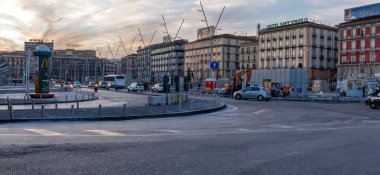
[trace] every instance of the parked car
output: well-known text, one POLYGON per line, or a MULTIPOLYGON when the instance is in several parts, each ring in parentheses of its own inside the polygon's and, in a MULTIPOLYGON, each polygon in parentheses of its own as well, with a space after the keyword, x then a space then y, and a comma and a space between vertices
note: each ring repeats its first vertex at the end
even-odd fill
POLYGON ((246 99, 256 99, 260 101, 266 100, 270 100, 270 98, 271 98, 269 89, 261 86, 253 86, 251 87, 246 87, 245 89, 234 92, 234 96, 237 100, 246 99))
POLYGON ((371 109, 375 109, 379 107, 380 107, 380 92, 379 88, 375 88, 375 90, 371 93, 369 93, 369 95, 366 99, 366 103, 368 103, 370 107, 371 109), (368 99, 368 102, 367 101, 368 99))
POLYGON ((378 87, 375 88, 370 90, 368 94, 365 99, 365 104, 368 105, 369 105, 371 100, 373 97, 377 97, 377 96, 380 92, 380 88, 378 87))
POLYGON ((108 82, 100 81, 102 82, 98 82, 100 83, 98 84, 100 89, 107 89, 108 84, 106 83, 108 82))
POLYGON ((144 90, 144 85, 141 83, 134 82, 130 84, 131 85, 127 87, 128 91, 132 91, 136 92, 140 91, 143 92, 144 90))
POLYGON ((152 92, 157 92, 157 93, 165 91, 164 90, 163 83, 158 83, 154 84, 154 86, 152 88, 152 92))
POLYGON ((80 82, 76 82, 73 84, 73 88, 82 88, 83 87, 81 83, 80 82))

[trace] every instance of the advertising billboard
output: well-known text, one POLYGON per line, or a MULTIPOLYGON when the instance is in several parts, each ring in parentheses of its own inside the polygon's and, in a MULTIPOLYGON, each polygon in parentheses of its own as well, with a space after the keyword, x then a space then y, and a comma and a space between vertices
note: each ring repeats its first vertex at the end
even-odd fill
POLYGON ((380 3, 375 3, 377 4, 373 4, 364 6, 356 7, 348 9, 345 9, 344 16, 345 21, 350 21, 364 18, 374 16, 380 15, 380 3))
POLYGON ((197 30, 197 39, 202 39, 211 37, 210 36, 210 31, 213 32, 214 32, 215 28, 214 26, 210 26, 209 28, 205 27, 207 28, 202 28, 197 30))

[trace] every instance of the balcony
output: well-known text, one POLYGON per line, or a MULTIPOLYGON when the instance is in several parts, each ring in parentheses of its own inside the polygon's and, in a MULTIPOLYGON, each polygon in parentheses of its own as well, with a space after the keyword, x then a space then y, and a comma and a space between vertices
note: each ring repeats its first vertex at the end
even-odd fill
POLYGON ((331 45, 328 44, 327 47, 329 49, 333 48, 331 46, 331 45))
POLYGON ((320 48, 324 48, 325 46, 322 42, 320 45, 320 48))
POLYGON ((322 39, 325 37, 324 34, 321 34, 320 37, 322 39))
POLYGON ((317 57, 316 54, 312 54, 312 58, 316 59, 315 58, 317 57))
POLYGON ((313 32, 312 35, 312 37, 317 37, 317 34, 313 32))
POLYGON ((320 60, 323 60, 324 58, 323 54, 322 56, 321 54, 319 57, 320 60))
POLYGON ((301 37, 305 36, 304 35, 304 33, 302 32, 298 35, 301 37))
POLYGON ((333 58, 331 56, 327 56, 327 60, 329 61, 333 58))
POLYGON ((355 53, 356 51, 355 47, 354 49, 353 47, 351 50, 351 53, 355 53))
POLYGON ((332 36, 331 35, 327 35, 327 39, 331 40, 332 38, 332 36))

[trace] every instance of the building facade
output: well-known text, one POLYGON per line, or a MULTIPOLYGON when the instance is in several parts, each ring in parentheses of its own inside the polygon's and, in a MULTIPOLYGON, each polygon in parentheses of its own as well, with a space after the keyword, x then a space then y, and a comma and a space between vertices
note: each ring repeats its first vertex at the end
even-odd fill
POLYGON ((152 82, 162 82, 165 75, 167 75, 174 78, 176 76, 180 77, 184 77, 184 65, 185 61, 184 58, 185 46, 188 41, 186 40, 177 40, 173 42, 168 42, 154 45, 151 49, 151 68, 152 82))
POLYGON ((240 47, 240 53, 238 61, 240 70, 244 70, 248 68, 252 68, 255 69, 257 68, 259 64, 259 60, 257 56, 258 54, 258 42, 257 38, 252 42, 242 43, 240 47))
POLYGON ((358 79, 365 79, 371 77, 380 77, 380 16, 378 15, 376 16, 364 17, 360 19, 354 20, 348 20, 345 22, 338 25, 340 38, 339 43, 340 48, 339 53, 338 73, 338 77, 349 80, 358 79))
POLYGON ((131 54, 122 58, 121 59, 121 73, 127 75, 128 79, 131 81, 135 81, 137 78, 138 77, 137 70, 136 62, 137 58, 137 54, 131 54))
POLYGON ((24 52, 22 51, 13 51, 11 52, 0 52, 0 57, 4 59, 6 59, 5 60, 9 66, 9 73, 8 77, 10 83, 11 82, 15 84, 20 84, 23 82, 25 65, 24 66, 25 61, 24 52))
POLYGON ((136 58, 137 74, 138 74, 137 81, 145 83, 151 83, 151 70, 150 66, 151 58, 151 48, 155 46, 148 46, 143 48, 139 47, 139 48, 137 51, 137 60, 136 58))
POLYGON ((218 64, 218 69, 210 71, 211 66, 210 58, 211 46, 210 37, 205 37, 189 43, 185 45, 185 70, 186 76, 191 76, 194 81, 202 81, 208 78, 220 78, 227 79, 235 77, 236 73, 240 66, 239 62, 240 44, 248 42, 252 42, 254 38, 243 36, 238 36, 227 34, 221 34, 213 37, 212 41, 212 61, 216 61, 218 64), (213 74, 211 76, 210 72, 213 74))
POLYGON ((56 79, 60 81, 74 81, 87 82, 91 81, 102 80, 105 75, 111 74, 115 74, 115 68, 114 64, 112 64, 110 60, 106 59, 101 59, 96 56, 96 51, 92 50, 81 50, 68 49, 64 50, 54 50, 51 61, 50 78, 52 79, 56 79))
POLYGON ((307 80, 330 80, 336 75, 336 68, 338 48, 337 42, 337 28, 312 22, 309 22, 307 18, 303 19, 295 20, 276 24, 268 25, 266 28, 259 30, 259 55, 260 59, 259 64, 259 69, 305 69, 307 73, 307 80))

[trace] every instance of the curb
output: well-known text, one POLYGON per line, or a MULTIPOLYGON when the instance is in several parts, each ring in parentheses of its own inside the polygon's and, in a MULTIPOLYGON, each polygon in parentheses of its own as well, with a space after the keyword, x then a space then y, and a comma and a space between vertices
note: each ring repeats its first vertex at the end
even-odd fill
MULTIPOLYGON (((43 102, 36 100, 34 104, 55 104, 55 102, 53 101, 41 101, 43 102)), ((95 96, 96 97, 91 99, 85 100, 77 100, 80 102, 94 101, 99 99, 99 97, 95 96)), ((71 103, 78 102, 74 100, 70 101, 69 99, 66 103, 66 101, 57 101, 58 104, 71 103)), ((28 103, 10 103, 13 105, 32 105, 32 102, 28 103)), ((8 104, 1 103, 0 106, 7 106, 8 104)))
POLYGON ((0 124, 5 123, 26 122, 47 122, 78 121, 120 121, 125 120, 146 119, 163 118, 176 117, 189 116, 198 114, 202 114, 214 112, 222 110, 227 108, 227 104, 221 104, 221 105, 217 107, 204 109, 195 111, 184 112, 164 113, 155 114, 139 115, 114 116, 89 117, 81 118, 75 117, 77 118, 48 118, 42 119, 44 118, 36 119, 0 119, 0 124))

